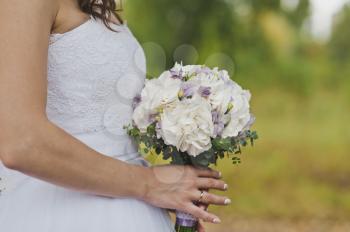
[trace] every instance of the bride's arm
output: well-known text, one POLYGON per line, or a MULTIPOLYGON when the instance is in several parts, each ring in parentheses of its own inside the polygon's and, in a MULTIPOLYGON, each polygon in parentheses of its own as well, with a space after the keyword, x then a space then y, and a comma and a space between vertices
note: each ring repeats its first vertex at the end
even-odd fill
MULTIPOLYGON (((218 173, 214 171, 202 170, 196 170, 192 168, 166 167, 147 168, 128 164, 98 153, 50 122, 45 114, 47 82, 47 65, 48 39, 58 8, 55 0, 34 0, 28 1, 18 0, 0 1, 0 159, 8 168, 17 170, 28 175, 65 187, 104 196, 117 197, 131 197, 143 200, 160 207, 183 210, 207 221, 212 221, 218 217, 195 206, 190 202, 199 198, 199 188, 207 189, 214 188, 223 190, 225 183, 217 179, 218 173), (165 180, 160 180, 157 176, 166 176, 165 180)), ((205 201, 210 204, 224 204, 226 198, 207 193, 205 201)))
POLYGON ((56 2, 52 0, 37 0, 25 1, 15 0, 8 3, 0 2, 0 129, 0 157, 4 164, 8 167, 53 183, 83 191, 93 192, 97 194, 112 196, 138 196, 143 190, 143 183, 135 184, 138 178, 143 170, 97 153, 64 131, 53 124, 47 119, 45 111, 47 85, 46 81, 48 38, 57 10, 56 2))

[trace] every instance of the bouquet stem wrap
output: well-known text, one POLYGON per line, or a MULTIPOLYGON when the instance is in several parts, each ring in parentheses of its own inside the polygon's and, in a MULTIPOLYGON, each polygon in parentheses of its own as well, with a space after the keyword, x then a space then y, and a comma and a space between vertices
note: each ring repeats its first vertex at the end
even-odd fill
POLYGON ((176 211, 176 218, 175 231, 178 232, 193 232, 197 231, 198 219, 189 214, 178 211, 176 211))

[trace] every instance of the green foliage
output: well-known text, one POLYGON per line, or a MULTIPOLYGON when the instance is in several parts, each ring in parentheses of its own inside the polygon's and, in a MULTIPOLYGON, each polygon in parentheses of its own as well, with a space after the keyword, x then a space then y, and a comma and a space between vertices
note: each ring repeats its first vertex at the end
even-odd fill
MULTIPOLYGON (((241 152, 241 146, 246 147, 249 141, 253 147, 254 140, 258 139, 257 132, 248 130, 241 133, 236 137, 228 138, 219 138, 219 137, 212 139, 212 148, 202 153, 195 157, 189 155, 185 152, 181 152, 174 146, 165 144, 163 140, 157 137, 156 130, 156 123, 152 123, 147 129, 145 133, 140 132, 140 130, 130 125, 125 127, 129 136, 131 136, 139 145, 139 149, 144 149, 139 153, 146 154, 151 150, 154 149, 157 155, 162 155, 163 159, 170 160, 170 164, 183 165, 190 165, 198 167, 208 167, 212 164, 216 164, 219 158, 223 159, 225 155, 230 156, 242 153, 241 152)), ((240 158, 234 156, 232 159, 234 164, 240 163, 240 158)))
POLYGON ((280 4, 281 6, 280 0, 267 0, 263 1, 259 0, 248 0, 245 2, 249 3, 256 13, 257 12, 258 12, 266 10, 270 10, 279 11, 280 9, 280 4))
POLYGON ((293 23, 296 28, 301 28, 303 25, 305 21, 310 14, 310 4, 309 0, 299 0, 299 3, 297 7, 294 11, 286 13, 291 22, 293 23))
POLYGON ((335 21, 335 25, 333 30, 333 34, 331 39, 330 46, 331 51, 332 55, 339 63, 344 64, 348 63, 350 59, 350 32, 349 28, 350 22, 350 5, 347 5, 337 17, 335 21))
POLYGON ((215 138, 214 140, 213 138, 212 144, 213 142, 213 146, 216 150, 221 151, 225 151, 229 150, 232 146, 232 140, 229 138, 215 138))

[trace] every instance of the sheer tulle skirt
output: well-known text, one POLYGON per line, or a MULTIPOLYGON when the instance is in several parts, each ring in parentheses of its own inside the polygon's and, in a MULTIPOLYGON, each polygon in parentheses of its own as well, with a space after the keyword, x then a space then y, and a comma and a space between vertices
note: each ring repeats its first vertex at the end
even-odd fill
MULTIPOLYGON (((138 200, 132 199, 119 199, 97 196, 78 192, 60 187, 22 174, 18 172, 7 169, 0 164, 0 174, 3 188, 5 188, 0 195, 0 231, 9 232, 123 232, 138 232, 142 231, 153 232, 164 232, 173 231, 173 225, 166 210, 160 209, 138 200)), ((142 166, 146 163, 142 158, 138 158, 132 161, 142 166)))

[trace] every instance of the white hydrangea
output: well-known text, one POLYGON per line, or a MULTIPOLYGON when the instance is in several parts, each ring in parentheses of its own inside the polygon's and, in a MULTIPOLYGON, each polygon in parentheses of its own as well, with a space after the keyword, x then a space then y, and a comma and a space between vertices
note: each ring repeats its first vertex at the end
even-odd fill
POLYGON ((251 97, 251 93, 247 90, 243 90, 237 83, 232 82, 231 87, 231 102, 233 106, 233 107, 229 113, 230 117, 228 124, 224 129, 222 135, 223 138, 230 137, 234 137, 238 135, 242 130, 246 128, 248 123, 251 121, 250 106, 249 102, 251 97))
POLYGON ((211 148, 211 138, 214 132, 214 126, 212 120, 211 109, 210 104, 197 94, 193 98, 184 100, 177 103, 174 109, 165 109, 161 117, 161 127, 159 131, 160 134, 166 144, 176 146, 178 150, 185 152, 194 157, 211 148))
POLYGON ((181 80, 171 78, 171 74, 167 71, 162 74, 158 79, 147 80, 144 88, 141 94, 141 101, 134 111, 133 120, 137 127, 144 133, 150 124, 154 122, 153 116, 155 115, 167 107, 171 107, 171 105, 179 101, 178 94, 180 90, 181 84, 181 80))

